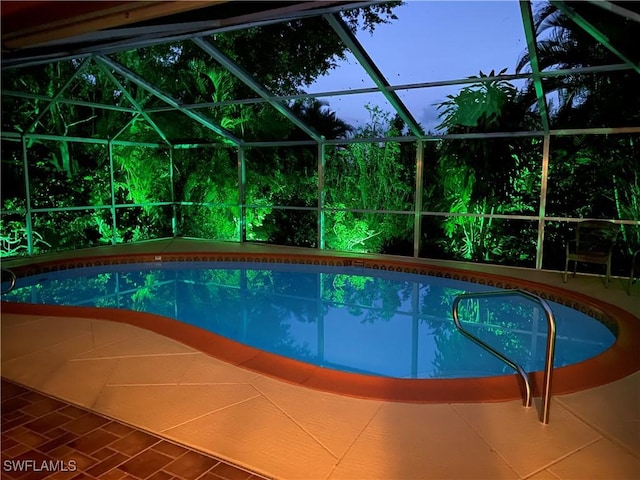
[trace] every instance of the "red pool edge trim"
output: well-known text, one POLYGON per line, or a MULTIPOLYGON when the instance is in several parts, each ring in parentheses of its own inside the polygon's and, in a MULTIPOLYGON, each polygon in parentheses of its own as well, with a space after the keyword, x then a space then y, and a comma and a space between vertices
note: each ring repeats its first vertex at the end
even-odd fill
MULTIPOLYGON (((236 366, 294 384, 326 392, 354 397, 388 401, 426 403, 493 402, 521 399, 522 395, 516 374, 492 377, 449 379, 403 379, 364 375, 328 369, 256 349, 180 321, 148 313, 106 308, 26 304, 2 301, 2 313, 86 318, 123 323, 146 329, 184 344, 203 353, 236 366)), ((503 288, 521 288, 554 300, 564 299, 605 314, 616 325, 617 339, 613 346, 599 355, 580 363, 554 369, 552 395, 567 394, 606 384, 624 378, 640 369, 640 318, 616 306, 581 294, 535 282, 503 276, 414 263, 407 261, 366 260, 363 266, 358 258, 358 266, 403 271, 412 270, 438 272, 456 279, 482 283, 503 288)), ((239 254, 226 252, 201 254, 187 253, 162 255, 162 261, 245 261, 261 262, 267 259, 276 263, 301 263, 325 265, 349 265, 354 259, 350 258, 276 254, 239 254)), ((80 260, 67 259, 27 265, 13 269, 18 277, 55 270, 118 263, 144 263, 157 261, 159 255, 132 255, 90 257, 80 260)), ((534 396, 540 396, 543 382, 542 372, 530 373, 534 396)))

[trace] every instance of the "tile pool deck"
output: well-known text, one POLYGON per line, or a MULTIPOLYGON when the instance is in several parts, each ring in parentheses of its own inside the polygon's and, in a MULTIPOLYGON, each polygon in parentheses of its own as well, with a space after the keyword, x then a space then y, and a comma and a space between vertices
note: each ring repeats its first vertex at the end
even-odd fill
MULTIPOLYGON (((553 398, 550 425, 544 426, 538 421, 539 405, 525 410, 520 402, 416 404, 362 399, 321 392, 278 380, 217 360, 183 344, 138 327, 102 320, 2 313, 2 376, 6 379, 113 419, 268 477, 287 479, 537 479, 640 479, 640 375, 638 371, 612 383, 553 398)), ((563 285, 560 274, 503 267, 454 264, 459 268, 512 276, 590 295, 629 311, 640 323, 640 285, 636 284, 630 297, 625 292, 625 279, 615 279, 607 290, 598 277, 580 276, 563 285)), ((278 251, 278 247, 230 244, 178 239, 92 249, 89 254, 136 253, 225 250, 243 252, 278 251)), ((87 250, 39 258, 85 257, 87 250)), ((116 465, 99 478, 123 478, 116 465)), ((175 475, 184 480, 212 475, 190 473, 175 475)), ((168 473, 160 472, 146 478, 170 478, 168 473)), ((429 261, 434 265, 455 265, 449 262, 429 261)))

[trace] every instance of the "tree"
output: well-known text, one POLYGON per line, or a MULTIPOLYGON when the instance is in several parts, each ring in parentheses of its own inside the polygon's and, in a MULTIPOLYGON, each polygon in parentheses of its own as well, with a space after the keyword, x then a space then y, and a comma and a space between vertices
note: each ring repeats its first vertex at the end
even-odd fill
MULTIPOLYGON (((630 125, 637 125, 640 120, 640 98, 637 94, 638 73, 631 69, 619 72, 557 76, 545 78, 544 87, 546 94, 556 93, 556 105, 551 104, 552 120, 563 128, 584 127, 586 119, 590 126, 617 127, 621 119, 630 125)), ((568 69, 621 63, 622 60, 558 9, 555 5, 541 4, 534 16, 537 56, 540 70, 555 69, 568 69)), ((640 59, 640 53, 636 40, 640 35, 640 29, 636 22, 608 12, 586 2, 574 2, 569 6, 585 17, 601 31, 605 33, 611 43, 637 63, 640 59)), ((522 97, 525 104, 532 105, 536 102, 534 82, 529 81, 522 97)), ((528 66, 530 58, 528 53, 523 53, 517 64, 516 71, 521 72, 528 66)), ((625 8, 633 6, 626 1, 625 8)))
MULTIPOLYGON (((640 221, 640 208, 636 199, 640 196, 638 181, 640 177, 639 135, 615 135, 586 135, 552 138, 549 171, 549 186, 547 200, 547 215, 563 217, 615 218, 640 221)), ((561 128, 637 126, 640 122, 640 96, 637 92, 638 74, 634 69, 578 75, 553 76, 543 80, 543 86, 549 100, 552 127, 561 128)), ((621 63, 621 59, 553 5, 543 4, 535 13, 534 22, 537 39, 536 48, 540 69, 568 69, 621 63)), ((636 40, 640 34, 638 23, 588 3, 571 2, 570 7, 586 19, 607 37, 608 41, 637 65, 640 55, 636 40)), ((546 231, 545 263, 547 268, 561 268, 564 256, 564 242, 569 227, 548 224, 546 231)), ((640 247, 640 228, 624 225, 623 237, 627 254, 640 247)), ((534 83, 530 80, 522 96, 522 101, 527 107, 535 103, 534 83)), ((529 55, 524 53, 517 64, 517 71, 525 70, 529 62, 529 55)), ((638 10, 638 6, 625 1, 625 8, 638 10)))
MULTIPOLYGON (((306 99, 302 101, 296 101, 291 106, 291 111, 301 120, 306 124, 314 128, 320 134, 329 139, 346 138, 354 129, 353 127, 337 117, 336 113, 329 108, 328 102, 315 99, 306 99)), ((291 140, 296 137, 292 135, 288 138, 291 140)))

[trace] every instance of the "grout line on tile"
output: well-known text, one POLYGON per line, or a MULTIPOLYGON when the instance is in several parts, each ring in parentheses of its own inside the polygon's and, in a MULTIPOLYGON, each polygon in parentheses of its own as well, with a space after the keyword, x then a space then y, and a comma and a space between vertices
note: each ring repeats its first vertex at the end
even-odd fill
POLYGON ((116 367, 118 362, 113 362, 113 364, 106 377, 100 389, 94 399, 94 400, 89 408, 93 411, 98 411, 95 407, 98 400, 101 396, 107 386, 108 381, 111 376, 115 370, 116 367))
MULTIPOLYGON (((84 355, 90 353, 96 350, 110 346, 118 343, 122 341, 123 340, 118 340, 102 345, 98 347, 94 347, 88 350, 79 353, 75 356, 84 355)), ((95 346, 95 340, 93 337, 93 332, 91 333, 92 337, 92 342, 95 346)), ((71 358, 70 361, 79 360, 83 360, 85 359, 71 358)))
POLYGON ((2 360, 2 363, 22 359, 27 356, 32 355, 36 353, 47 352, 52 354, 57 355, 62 357, 62 355, 54 353, 49 350, 50 348, 55 347, 63 343, 81 336, 85 333, 79 333, 68 337, 61 341, 36 350, 10 358, 2 360))
MULTIPOLYGON (((267 377, 265 375, 258 373, 255 374, 255 375, 247 379, 245 383, 247 383, 253 385, 252 383, 253 381, 263 377, 267 377)), ((240 368, 242 367, 237 367, 240 368)))
POLYGON ((555 399, 557 403, 561 405, 568 413, 579 421, 583 423, 588 427, 594 430, 604 438, 610 441, 616 445, 622 448, 636 458, 640 458, 640 453, 624 443, 610 433, 605 430, 594 423, 591 422, 586 418, 574 411, 570 406, 563 402, 561 398, 557 397, 555 399))
POLYGON ((269 402, 277 409, 281 412, 290 420, 317 443, 333 457, 337 460, 339 457, 333 451, 302 425, 294 418, 267 395, 260 391, 256 386, 252 384, 252 387, 263 397, 269 402))
MULTIPOLYGON (((504 462, 507 467, 520 477, 520 475, 507 459, 496 449, 488 442, 478 429, 463 416, 458 409, 455 404, 450 404, 450 406, 455 413, 462 421, 467 427, 471 429, 476 436, 484 443, 489 451, 493 453, 504 462)), ((532 406, 531 408, 536 408, 532 406)))
POLYGON ((362 429, 355 437, 351 443, 346 449, 343 455, 334 465, 328 473, 324 480, 328 480, 333 474, 336 469, 348 454, 353 447, 357 441, 362 435, 367 428, 380 412, 385 405, 385 403, 381 403, 377 409, 366 424, 362 429))
POLYGON ((559 457, 545 465, 541 467, 537 470, 531 473, 528 477, 532 476, 543 471, 556 464, 581 451, 590 446, 606 438, 602 437, 597 438, 586 443, 581 446, 576 448, 572 451, 565 454, 559 457))
POLYGON ((104 386, 111 387, 147 387, 170 386, 181 386, 177 383, 173 382, 174 383, 108 383, 104 386))
MULTIPOLYGON (((180 423, 171 426, 159 431, 159 432, 163 433, 167 432, 172 429, 176 428, 194 421, 204 417, 211 414, 216 413, 235 406, 242 404, 251 400, 259 397, 261 395, 256 395, 239 401, 207 412, 180 423)), ((192 447, 194 445, 189 445, 192 447)))
MULTIPOLYGON (((92 413, 114 422, 131 427, 132 429, 146 433, 156 438, 160 442, 165 441, 185 448, 188 450, 214 458, 219 463, 223 462, 247 471, 247 473, 266 480, 271 480, 271 477, 264 474, 256 472, 253 467, 247 465, 243 465, 231 459, 212 453, 207 452, 207 450, 200 447, 190 445, 184 442, 179 442, 169 437, 163 435, 157 432, 124 420, 115 417, 74 403, 57 396, 45 392, 35 391, 32 387, 23 386, 50 398, 55 399, 72 406, 76 406, 83 411, 92 413)), ((153 448, 158 442, 154 443, 135 454, 137 455, 142 452, 153 448)), ((25 445, 26 448, 31 450, 34 448, 25 445)), ((18 381, 13 383, 21 385, 18 381)), ((101 426, 94 428, 100 430, 101 426)), ((17 443, 24 445, 20 442, 17 443)))
POLYGON ((222 382, 178 382, 177 385, 182 386, 197 386, 218 385, 251 385, 247 382, 226 382, 220 381, 222 382))
POLYGON ((526 480, 531 478, 535 476, 540 473, 545 472, 551 477, 554 479, 563 480, 563 479, 549 470, 545 467, 530 474, 524 477, 522 477, 522 480, 526 480))
POLYGON ((195 355, 201 352, 185 352, 169 353, 147 354, 141 354, 119 355, 101 357, 83 358, 78 358, 70 359, 70 361, 75 361, 100 360, 112 359, 133 358, 149 357, 170 356, 176 356, 195 355))
POLYGON ((30 316, 33 317, 29 320, 21 322, 17 324, 12 325, 8 325, 2 328, 16 328, 25 325, 31 324, 35 322, 38 322, 46 320, 53 317, 38 317, 30 315, 27 315, 14 313, 8 315, 20 317, 30 316))

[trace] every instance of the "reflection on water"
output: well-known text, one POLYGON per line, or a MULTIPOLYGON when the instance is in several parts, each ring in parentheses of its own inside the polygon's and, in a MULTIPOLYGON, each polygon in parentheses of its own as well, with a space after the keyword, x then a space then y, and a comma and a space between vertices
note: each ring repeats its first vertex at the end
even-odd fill
MULTIPOLYGON (((254 347, 328 368, 403 378, 438 378, 490 376, 513 373, 508 367, 459 333, 452 324, 451 309, 455 295, 465 292, 489 290, 486 286, 446 279, 354 268, 262 264, 176 262, 161 264, 114 265, 54 272, 23 279, 3 300, 35 303, 119 308, 153 313, 178 319, 254 347)), ((530 371, 543 370, 547 328, 545 314, 534 301, 517 297, 494 298, 460 303, 460 317, 467 329, 530 371)), ((590 317, 558 304, 551 303, 557 322, 556 366, 571 364, 594 356, 610 347, 615 339, 606 327, 590 317)))

